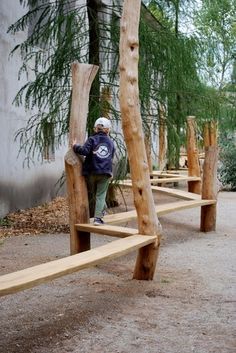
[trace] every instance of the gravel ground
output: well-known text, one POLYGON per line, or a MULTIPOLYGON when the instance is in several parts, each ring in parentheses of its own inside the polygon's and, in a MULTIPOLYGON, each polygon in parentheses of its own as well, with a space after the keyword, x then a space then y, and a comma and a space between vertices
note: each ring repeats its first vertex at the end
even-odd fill
MULTIPOLYGON (((163 228, 163 238, 154 281, 140 281, 132 280, 136 254, 134 253, 89 269, 58 279, 28 290, 0 298, 1 321, 0 326, 0 353, 62 353, 66 352, 77 353, 208 353, 236 353, 236 337, 235 333, 236 323, 236 282, 235 278, 236 266, 236 193, 228 192, 220 192, 218 201, 217 232, 199 233, 200 209, 180 211, 160 218, 163 228)), ((6 273, 69 255, 69 234, 19 235, 0 239, 0 262, 1 274, 6 273)), ((92 247, 98 246, 115 239, 110 237, 92 235, 92 247)), ((126 226, 135 226, 133 222, 126 226)))

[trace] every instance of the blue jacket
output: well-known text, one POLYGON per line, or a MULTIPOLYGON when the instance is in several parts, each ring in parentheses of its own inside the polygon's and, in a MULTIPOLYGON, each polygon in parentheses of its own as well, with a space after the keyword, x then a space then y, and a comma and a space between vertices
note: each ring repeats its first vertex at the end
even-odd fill
POLYGON ((77 145, 72 146, 75 153, 85 156, 85 158, 82 171, 83 175, 98 174, 106 174, 112 177, 112 161, 114 154, 115 150, 113 142, 107 134, 103 132, 99 132, 89 137, 83 146, 77 145))

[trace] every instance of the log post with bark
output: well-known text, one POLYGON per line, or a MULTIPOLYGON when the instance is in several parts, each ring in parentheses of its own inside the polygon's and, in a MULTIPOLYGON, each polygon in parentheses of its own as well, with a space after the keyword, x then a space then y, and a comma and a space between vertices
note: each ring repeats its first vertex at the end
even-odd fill
POLYGON ((151 141, 151 135, 150 131, 147 131, 145 134, 144 143, 145 141, 145 148, 147 156, 148 165, 149 169, 149 173, 152 174, 153 170, 152 162, 152 158, 151 141))
POLYGON ((91 85, 98 70, 98 66, 86 64, 79 64, 77 61, 72 64, 72 96, 69 131, 69 149, 65 156, 65 168, 67 184, 67 188, 69 208, 70 238, 70 249, 71 255, 90 249, 90 233, 82 232, 76 230, 75 225, 77 223, 89 223, 89 207, 87 189, 85 178, 82 175, 82 160, 78 158, 71 147, 75 139, 78 144, 82 144, 85 142, 89 95, 91 85))
POLYGON ((122 126, 128 153, 131 174, 135 208, 137 212, 139 233, 145 235, 156 235, 156 243, 140 248, 137 258, 133 278, 143 280, 152 280, 154 275, 160 242, 161 227, 155 212, 155 208, 150 181, 149 169, 145 147, 139 101, 138 72, 139 48, 139 39, 138 35, 141 0, 124 0, 123 11, 121 21, 120 48, 120 61, 119 65, 120 71, 120 102, 122 126))
MULTIPOLYGON (((195 117, 193 116, 188 116, 187 119, 187 151, 188 171, 188 175, 190 176, 194 176, 199 177, 201 176, 201 172, 199 160, 199 156, 197 143, 196 124, 195 117)), ((188 191, 193 193, 200 194, 201 194, 201 182, 200 180, 198 181, 189 181, 188 184, 188 191)))
POLYGON ((166 125, 165 108, 163 104, 159 103, 158 105, 159 119, 159 145, 158 158, 159 170, 162 171, 165 169, 166 163, 166 152, 167 148, 166 143, 166 125))
MULTIPOLYGON (((218 130, 217 127, 217 123, 212 121, 206 123, 204 129, 204 138, 205 154, 205 158, 203 168, 202 198, 203 199, 208 199, 217 200, 217 169, 218 153, 217 134, 218 130)), ((212 205, 202 206, 201 209, 201 221, 200 230, 204 232, 215 231, 216 227, 216 211, 217 205, 213 203, 212 205)))

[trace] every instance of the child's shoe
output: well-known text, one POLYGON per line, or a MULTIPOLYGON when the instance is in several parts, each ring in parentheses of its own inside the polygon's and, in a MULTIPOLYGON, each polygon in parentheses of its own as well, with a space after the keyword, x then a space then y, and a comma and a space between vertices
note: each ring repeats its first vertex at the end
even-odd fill
POLYGON ((104 223, 104 222, 101 218, 95 217, 94 220, 93 224, 99 226, 99 225, 103 225, 104 223))

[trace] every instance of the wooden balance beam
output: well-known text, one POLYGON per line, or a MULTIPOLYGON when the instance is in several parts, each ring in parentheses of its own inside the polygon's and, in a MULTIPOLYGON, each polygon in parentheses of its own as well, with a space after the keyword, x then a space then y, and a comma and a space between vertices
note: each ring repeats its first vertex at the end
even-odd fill
MULTIPOLYGON (((174 171, 167 171, 163 172, 159 171, 153 171, 149 174, 152 176, 156 176, 167 177, 167 178, 179 176, 185 177, 187 175, 183 174, 180 174, 180 172, 183 172, 183 170, 178 170, 174 171)), ((187 172, 187 169, 185 169, 184 168, 184 172, 186 170, 187 172)))
MULTIPOLYGON (((112 227, 108 225, 119 224, 124 223, 136 219, 137 215, 136 210, 130 210, 132 211, 123 212, 116 214, 107 215, 104 217, 105 225, 101 226, 96 226, 92 224, 75 224, 77 230, 92 232, 97 234, 110 235, 110 236, 125 237, 135 233, 136 230, 132 228, 118 227, 112 227)), ((188 201, 180 201, 169 203, 162 205, 156 205, 155 210, 158 216, 165 215, 173 212, 191 208, 209 205, 215 204, 217 200, 190 200, 188 201)))
MULTIPOLYGON (((165 194, 169 196, 174 196, 172 197, 180 198, 186 200, 201 200, 201 196, 198 194, 193 193, 177 189, 162 187, 155 186, 151 186, 151 189, 154 191, 160 192, 165 194)), ((129 182, 125 181, 121 181, 120 183, 119 181, 119 185, 126 187, 132 187, 132 184, 129 182)))
MULTIPOLYGON (((106 224, 99 226, 94 225, 91 223, 85 223, 81 224, 77 224, 75 225, 77 230, 85 232, 89 232, 97 234, 106 235, 122 238, 124 238, 133 235, 138 234, 138 230, 137 229, 119 226, 112 225, 106 224)), ((107 223, 107 219, 106 217, 106 221, 107 223)), ((93 220, 92 218, 91 221, 93 220)))
POLYGON ((0 277, 0 296, 11 294, 39 285, 62 276, 71 274, 77 271, 90 267, 95 266, 107 260, 116 258, 155 242, 158 237, 154 236, 136 234, 126 238, 117 240, 96 248, 74 255, 42 264, 4 275, 0 277))
POLYGON ((150 180, 151 184, 169 183, 175 182, 186 181, 200 181, 201 179, 200 177, 190 176, 174 176, 176 177, 170 176, 172 177, 161 177, 154 179, 152 179, 150 180))
MULTIPOLYGON (((157 184, 172 183, 184 181, 201 181, 201 177, 191 176, 169 176, 167 177, 159 177, 154 179, 154 178, 150 180, 150 183, 153 184, 157 184)), ((130 180, 124 180, 125 183, 132 183, 132 181, 130 180)))

